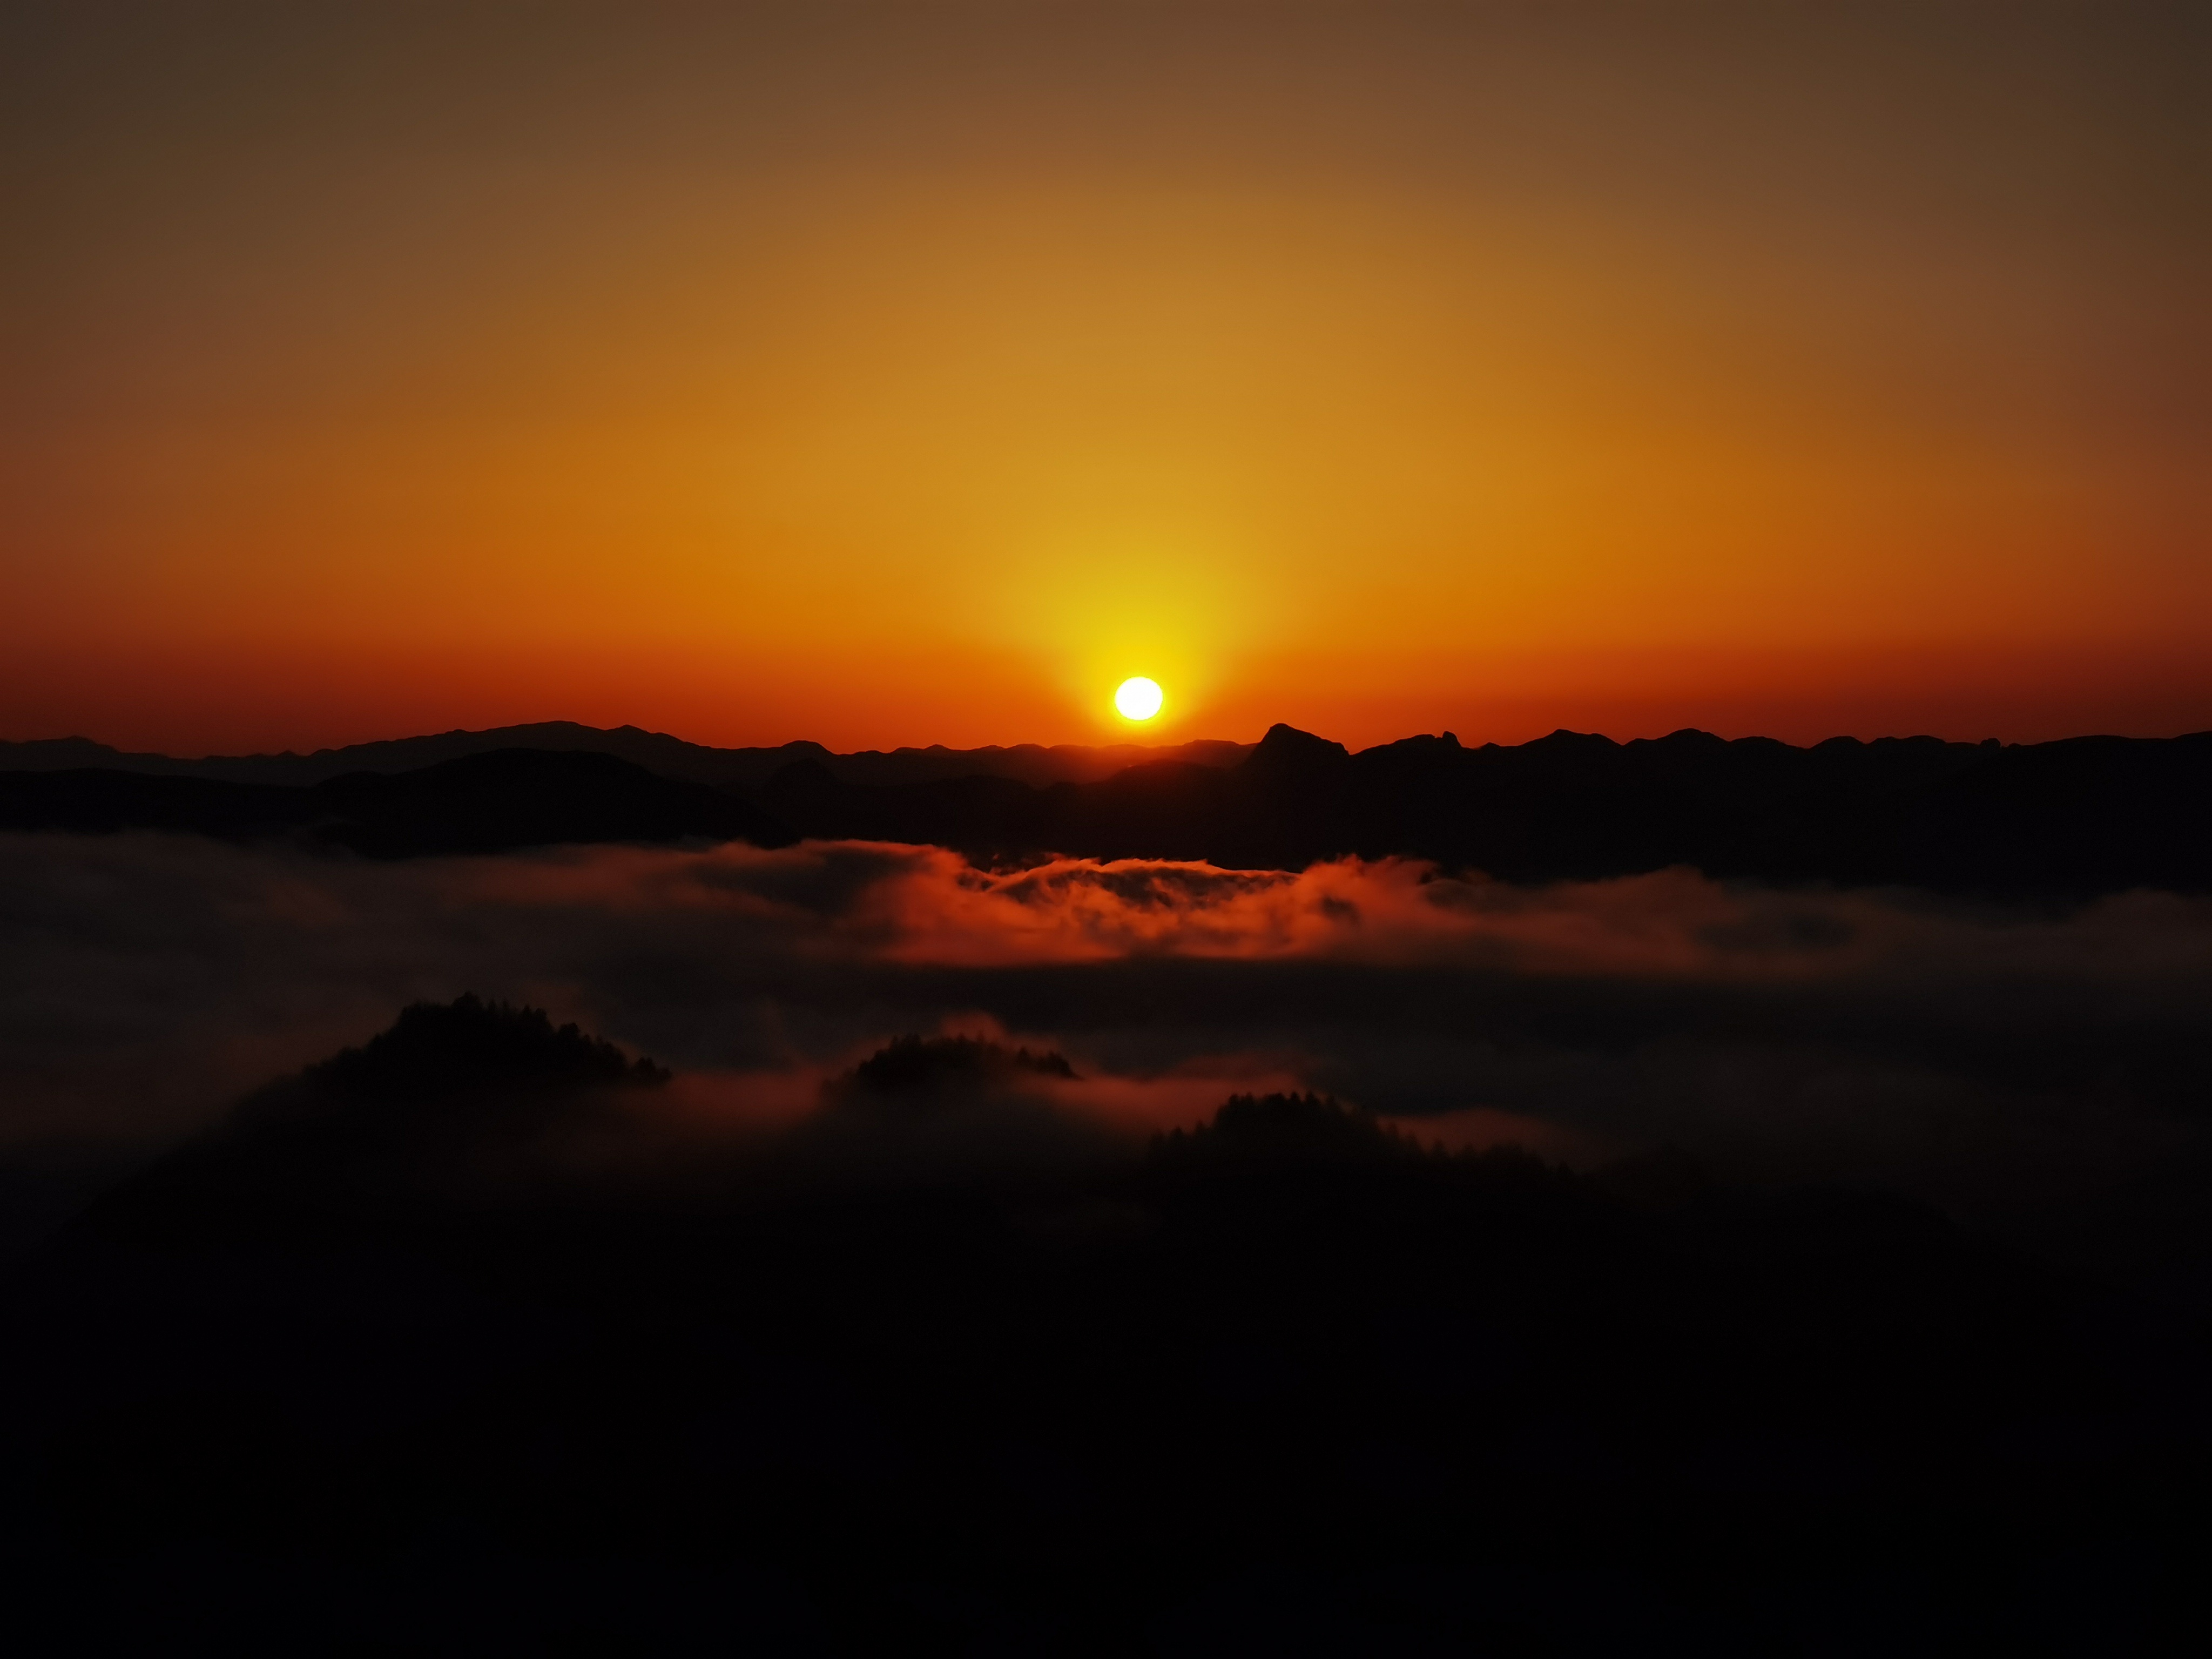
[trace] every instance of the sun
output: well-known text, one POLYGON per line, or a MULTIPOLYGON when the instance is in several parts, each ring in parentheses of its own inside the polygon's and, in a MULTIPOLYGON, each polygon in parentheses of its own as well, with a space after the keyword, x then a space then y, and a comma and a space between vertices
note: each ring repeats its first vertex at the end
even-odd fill
POLYGON ((1149 678, 1137 677, 1124 680, 1115 694, 1115 707, 1122 716, 1134 721, 1148 720, 1158 714, 1164 699, 1160 686, 1149 678))

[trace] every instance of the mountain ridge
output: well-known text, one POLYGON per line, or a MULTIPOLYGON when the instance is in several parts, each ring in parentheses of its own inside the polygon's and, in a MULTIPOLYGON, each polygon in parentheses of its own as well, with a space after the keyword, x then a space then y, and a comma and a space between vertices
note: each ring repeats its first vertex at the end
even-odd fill
POLYGON ((0 743, 0 772, 106 769, 301 787, 351 773, 408 771, 477 754, 516 749, 608 753, 663 776, 723 789, 757 787, 783 766, 799 759, 817 759, 844 783, 882 785, 971 775, 999 775, 1038 785, 1059 781, 1094 781, 1130 764, 1163 757, 1217 765, 1232 765, 1254 746, 1208 738, 1170 745, 996 744, 963 750, 938 745, 839 753, 809 739, 779 745, 727 748, 699 744, 630 725, 603 729, 570 721, 546 721, 478 730, 463 729, 313 750, 189 758, 122 750, 82 736, 0 743))
POLYGON ((468 755, 407 772, 357 771, 304 787, 94 769, 0 771, 0 828, 101 832, 128 829, 181 830, 235 840, 300 839, 380 857, 502 851, 543 844, 745 840, 772 848, 801 838, 936 844, 987 865, 1035 863, 1055 855, 1194 860, 1233 868, 1297 869, 1326 859, 1407 857, 1516 882, 1605 878, 1686 866, 1717 878, 1905 886, 1992 896, 2077 897, 2137 887, 2212 890, 2212 732, 2161 740, 2092 736, 2036 745, 1948 743, 1932 738, 1829 740, 1803 750, 1768 738, 1724 739, 1694 729, 1627 743, 1563 730, 1524 745, 1464 748, 1451 733, 1416 736, 1358 751, 1280 724, 1230 766, 1155 756, 1088 782, 945 771, 959 751, 947 750, 902 780, 854 782, 814 744, 765 752, 781 763, 757 783, 720 787, 677 778, 600 750, 517 748, 468 755))

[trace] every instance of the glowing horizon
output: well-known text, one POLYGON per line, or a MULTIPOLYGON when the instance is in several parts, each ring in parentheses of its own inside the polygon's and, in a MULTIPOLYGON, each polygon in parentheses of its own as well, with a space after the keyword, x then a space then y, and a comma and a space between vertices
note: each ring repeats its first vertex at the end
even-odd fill
POLYGON ((1255 736, 1279 719, 1359 745, 1421 730, 1514 742, 1563 726, 1650 737, 1686 725, 1802 740, 1899 731, 2023 741, 2100 729, 2154 736, 2212 726, 2211 258, 2189 167, 2209 119, 2179 81, 2191 52, 2148 15, 1952 27, 1937 15, 1523 14, 1073 6, 1010 13, 864 8, 839 25, 795 15, 308 17, 48 21, 3 68, 11 177, 0 482, 0 738, 82 735, 175 753, 301 747, 547 719, 643 726, 717 744, 820 740, 839 748, 1255 736), (1133 663, 1174 696, 1139 728, 1109 701, 1133 663))

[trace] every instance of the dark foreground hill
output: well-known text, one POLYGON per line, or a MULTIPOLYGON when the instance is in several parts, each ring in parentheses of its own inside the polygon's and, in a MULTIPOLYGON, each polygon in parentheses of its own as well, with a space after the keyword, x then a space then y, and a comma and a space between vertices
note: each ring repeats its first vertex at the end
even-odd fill
POLYGON ((1202 1654, 2175 1652, 2197 1650, 2208 1463, 2203 1336, 1980 1248, 1930 1215, 1869 1196, 1731 1196, 1668 1159, 1589 1178, 1511 1152, 1446 1158, 1315 1097, 1231 1100, 1206 1129, 1137 1146, 1031 1133, 1071 1069, 1060 1057, 908 1040, 834 1084, 814 1116, 780 1136, 732 1140, 661 1108, 664 1074, 529 1012, 467 1002, 410 1011, 385 1037, 277 1087, 93 1208, 9 1287, 3 1476, 14 1650, 1202 1654), (921 1149, 888 1173, 869 1146, 921 1149))

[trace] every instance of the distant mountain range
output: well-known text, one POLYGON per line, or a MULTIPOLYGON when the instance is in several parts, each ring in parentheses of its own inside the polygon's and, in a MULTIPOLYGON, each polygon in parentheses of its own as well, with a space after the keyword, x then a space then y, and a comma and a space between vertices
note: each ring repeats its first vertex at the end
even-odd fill
POLYGON ((838 757, 805 743, 775 750, 709 750, 654 733, 560 725, 432 737, 316 754, 191 762, 123 755, 79 741, 8 745, 0 759, 0 827, 90 831, 163 828, 241 839, 299 838, 383 857, 500 850, 550 842, 854 838, 938 844, 1000 863, 1053 854, 1201 860, 1232 868, 1297 868, 1331 856, 1412 856, 1516 881, 1603 878, 1685 865, 1718 878, 1898 884, 1991 894, 2082 895, 2136 887, 2212 888, 2212 732, 2166 740, 2091 737, 2034 745, 1837 738, 1808 748, 1686 731, 1630 744, 1563 731, 1522 746, 1462 747, 1453 735, 1413 737, 1360 752, 1279 724, 1256 747, 927 749, 838 757))
POLYGON ((238 842, 302 841, 387 859, 438 854, 486 854, 546 844, 745 840, 769 847, 789 843, 793 834, 742 795, 654 774, 609 754, 509 748, 398 773, 356 771, 301 787, 100 769, 0 773, 0 827, 100 833, 142 829, 197 833, 238 842))
POLYGON ((97 769, 298 787, 357 772, 399 773, 501 750, 586 751, 614 756, 663 777, 728 790, 757 787, 793 760, 814 760, 842 781, 857 785, 907 784, 977 775, 1010 778, 1031 785, 1094 781, 1139 763, 1168 760, 1222 767, 1237 764, 1253 745, 1207 740, 1158 747, 1133 744, 988 747, 962 750, 936 745, 838 754, 808 740, 774 747, 716 748, 629 726, 605 730, 564 720, 420 736, 313 751, 181 759, 159 754, 125 752, 82 737, 0 744, 0 771, 97 769))

